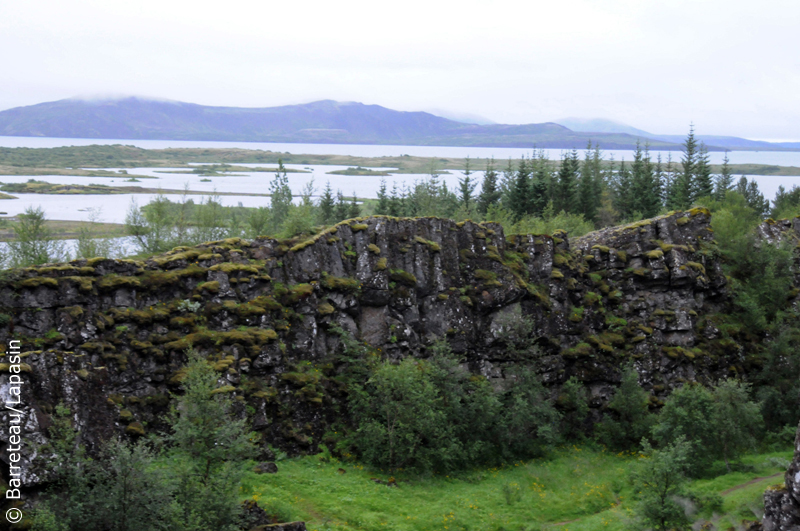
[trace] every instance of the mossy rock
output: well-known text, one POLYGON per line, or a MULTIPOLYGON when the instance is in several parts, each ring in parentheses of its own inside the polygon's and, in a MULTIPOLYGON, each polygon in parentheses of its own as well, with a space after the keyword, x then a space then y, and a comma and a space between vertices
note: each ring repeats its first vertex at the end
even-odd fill
POLYGON ((685 217, 678 218, 675 223, 679 226, 682 226, 688 224, 691 218, 683 216, 685 217))
POLYGON ((337 291, 348 292, 354 292, 360 289, 361 285, 357 278, 337 277, 326 274, 323 274, 321 281, 322 286, 328 289, 337 291))
POLYGON ((111 290, 125 288, 129 288, 133 289, 138 288, 141 284, 139 278, 134 277, 110 275, 106 275, 96 282, 97 287, 102 290, 111 290))
POLYGON ((560 279, 565 279, 564 275, 560 270, 556 269, 552 269, 551 272, 550 278, 553 279, 559 280, 560 279))
POLYGON ((433 252, 438 252, 442 249, 438 244, 432 241, 427 240, 417 235, 414 239, 417 243, 425 245, 433 252))
POLYGON ((125 430, 126 434, 134 436, 145 436, 145 431, 144 427, 141 423, 137 421, 138 422, 133 422, 128 425, 125 430))
POLYGON ((664 254, 664 252, 660 249, 655 249, 657 250, 652 250, 645 253, 645 255, 648 259, 653 260, 659 259, 663 258, 664 254))
POLYGON ((335 309, 332 305, 327 303, 322 303, 324 304, 320 304, 317 308, 317 312, 321 315, 329 315, 333 313, 334 313, 335 309))
POLYGON ((386 257, 381 257, 377 262, 373 269, 373 271, 382 271, 386 269, 388 261, 386 257))
POLYGON ((211 391, 211 395, 232 393, 237 391, 237 388, 231 385, 227 385, 218 388, 211 391))
POLYGON ((226 262, 227 263, 219 264, 215 265, 210 268, 211 271, 221 271, 229 275, 234 274, 242 273, 259 274, 259 269, 254 266, 236 263, 226 262))
POLYGON ((35 277, 20 281, 16 285, 17 288, 26 288, 30 289, 39 287, 56 288, 58 287, 58 282, 56 279, 47 277, 35 277))
POLYGON ((357 232, 364 231, 368 229, 368 225, 366 224, 359 223, 356 223, 349 225, 351 229, 354 233, 357 232))
POLYGON ((131 411, 127 409, 122 409, 124 410, 119 411, 119 418, 124 421, 129 421, 133 420, 133 415, 131 411))
POLYGON ((220 285, 218 281, 208 281, 197 287, 201 293, 205 292, 206 293, 219 293, 220 285))
POLYGON ((440 300, 445 301, 449 299, 449 295, 447 294, 438 294, 437 297, 440 300))
POLYGON ((377 245, 373 244, 369 244, 368 247, 368 251, 376 255, 380 255, 381 254, 381 250, 377 245))
POLYGON ((400 283, 409 287, 415 287, 417 283, 416 277, 412 274, 400 269, 395 270, 390 270, 390 277, 389 277, 391 281, 400 283))

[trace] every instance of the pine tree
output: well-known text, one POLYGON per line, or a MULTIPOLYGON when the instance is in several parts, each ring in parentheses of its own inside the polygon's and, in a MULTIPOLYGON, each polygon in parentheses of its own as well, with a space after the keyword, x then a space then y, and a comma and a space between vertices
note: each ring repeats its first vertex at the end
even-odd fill
POLYGON ((660 197, 660 186, 654 174, 648 146, 642 151, 641 146, 637 140, 637 145, 632 166, 631 191, 631 209, 632 213, 638 213, 640 217, 647 218, 655 216, 659 211, 661 206, 660 197))
POLYGON ((377 197, 378 199, 378 203, 375 210, 375 214, 380 215, 386 215, 390 213, 390 199, 387 193, 387 189, 386 180, 382 178, 380 182, 380 186, 377 197))
POLYGON ((583 165, 578 183, 578 213, 582 213, 586 220, 596 223, 597 219, 597 209, 599 206, 599 195, 597 192, 597 180, 595 162, 590 141, 585 154, 583 165))
POLYGON ((549 192, 551 176, 549 161, 544 150, 540 150, 532 161, 533 164, 529 205, 531 214, 541 217, 550 199, 549 192))
POLYGON ((471 179, 470 160, 468 156, 466 159, 466 166, 463 178, 459 178, 460 200, 459 202, 467 211, 471 206, 473 202, 473 195, 476 184, 471 179))
POLYGON ((567 213, 573 213, 577 211, 577 184, 579 165, 577 155, 577 151, 573 150, 571 154, 564 154, 559 171, 557 176, 556 189, 554 200, 554 207, 557 212, 563 211, 567 213))
POLYGON ((498 175, 494 168, 494 158, 488 161, 477 204, 478 212, 485 215, 491 205, 495 204, 500 200, 501 194, 498 187, 498 175))
POLYGON ((347 217, 351 219, 358 218, 361 214, 361 209, 357 201, 356 193, 353 192, 352 200, 349 206, 348 213, 347 217))
POLYGON ((675 203, 674 208, 679 209, 685 209, 690 207, 695 197, 694 193, 696 189, 695 182, 697 166, 697 152, 698 146, 694 135, 693 124, 686 140, 683 145, 683 155, 681 161, 681 171, 676 176, 674 185, 673 198, 675 203))
POLYGON ((348 219, 349 215, 349 206, 344 197, 341 190, 337 190, 337 196, 336 203, 334 209, 335 218, 337 222, 343 220, 348 219))
POLYGON ((729 162, 728 151, 726 151, 720 173, 717 177, 715 184, 714 197, 719 201, 724 200, 725 194, 733 188, 733 178, 729 162))
POLYGON ((747 203, 757 214, 762 219, 768 214, 770 204, 769 200, 765 199, 762 193, 761 193, 755 180, 748 181, 748 180, 743 174, 737 184, 736 191, 739 192, 744 197, 747 203))
POLYGON ((671 152, 668 152, 667 164, 666 164, 663 183, 663 201, 668 210, 676 210, 676 204, 675 194, 676 184, 674 165, 672 159, 671 152))
POLYGON ((523 219, 529 212, 530 178, 530 172, 524 155, 519 162, 518 168, 514 180, 513 188, 510 191, 508 199, 508 208, 511 212, 516 220, 523 219))
POLYGON ((388 215, 395 217, 401 217, 404 213, 402 198, 398 193, 397 184, 393 182, 393 186, 390 198, 389 199, 389 206, 388 215))
POLYGON ((623 220, 629 220, 633 213, 632 186, 632 179, 631 172, 626 168, 624 159, 623 159, 616 177, 614 189, 614 206, 623 220))
POLYGON ((322 195, 319 200, 318 219, 319 224, 324 225, 330 225, 336 223, 334 208, 335 208, 335 203, 330 183, 330 181, 328 181, 322 195))
POLYGON ((693 200, 704 198, 711 197, 714 191, 714 186, 711 174, 710 161, 707 148, 704 143, 700 143, 696 166, 693 200))

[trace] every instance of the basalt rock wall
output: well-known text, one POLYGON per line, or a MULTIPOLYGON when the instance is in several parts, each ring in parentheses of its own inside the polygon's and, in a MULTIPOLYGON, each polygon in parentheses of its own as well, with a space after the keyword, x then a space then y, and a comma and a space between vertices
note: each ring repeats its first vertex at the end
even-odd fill
MULTIPOLYGON (((95 259, 9 271, 0 282, 0 337, 18 340, 23 353, 21 406, 26 443, 44 444, 56 403, 67 404, 89 450, 117 433, 135 437, 164 428, 161 418, 179 387, 189 347, 207 355, 219 372, 223 392, 233 396, 239 412, 271 444, 295 453, 314 451, 330 426, 346 417, 346 396, 338 379, 344 335, 368 344, 373 352, 392 359, 426 355, 426 348, 443 337, 471 370, 501 384, 509 364, 530 362, 516 357, 508 347, 509 330, 524 319, 540 347, 539 369, 555 395, 561 383, 574 375, 587 385, 595 413, 603 407, 619 380, 621 365, 632 361, 640 372, 642 385, 652 392, 654 404, 685 380, 711 381, 731 374, 746 374, 752 361, 739 343, 720 334, 713 317, 730 302, 717 258, 707 210, 694 209, 569 240, 566 234, 505 236, 500 225, 428 218, 408 219, 373 217, 347 221, 309 240, 233 239, 177 249, 146 261, 95 259)), ((23 464, 27 486, 42 482, 33 449, 23 464)), ((0 396, 13 401, 11 374, 0 375, 0 396)), ((0 419, 0 440, 9 441, 7 410, 0 419)))

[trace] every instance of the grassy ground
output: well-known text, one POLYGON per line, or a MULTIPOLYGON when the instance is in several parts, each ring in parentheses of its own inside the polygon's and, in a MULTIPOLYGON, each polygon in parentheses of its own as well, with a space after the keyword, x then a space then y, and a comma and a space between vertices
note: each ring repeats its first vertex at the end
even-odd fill
MULTIPOLYGON (((388 530, 407 531, 440 530, 559 530, 564 531, 623 530, 631 508, 631 489, 626 478, 640 456, 571 447, 559 450, 552 458, 514 463, 503 467, 481 469, 451 477, 397 478, 397 488, 386 486, 387 475, 352 463, 324 462, 315 456, 280 461, 278 475, 248 475, 242 487, 243 496, 257 500, 261 506, 278 514, 285 520, 305 520, 309 530, 388 530)), ((723 494, 724 503, 722 515, 700 514, 695 518, 713 521, 718 528, 725 529, 746 519, 755 520, 760 514, 762 494, 768 485, 782 482, 782 468, 775 458, 790 459, 791 451, 746 456, 741 471, 692 482, 692 489, 723 494)))

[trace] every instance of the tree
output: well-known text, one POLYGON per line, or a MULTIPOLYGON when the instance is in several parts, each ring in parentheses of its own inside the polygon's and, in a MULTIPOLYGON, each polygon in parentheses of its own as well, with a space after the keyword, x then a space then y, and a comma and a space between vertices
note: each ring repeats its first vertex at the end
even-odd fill
MULTIPOLYGON (((106 257, 110 258, 118 253, 118 248, 115 244, 113 238, 96 238, 90 227, 82 226, 79 230, 76 252, 76 258, 85 258, 106 257)), ((101 209, 88 208, 89 216, 89 222, 93 224, 100 222, 100 213, 101 209)))
POLYGON ((459 178, 459 189, 460 193, 459 200, 460 204, 465 210, 469 210, 473 202, 473 193, 476 186, 476 183, 471 180, 470 160, 468 156, 466 159, 466 166, 463 178, 459 178))
POLYGON ((614 187, 614 208, 619 212, 619 216, 624 220, 630 220, 633 214, 633 200, 632 179, 631 172, 626 168, 624 159, 620 163, 620 168, 616 176, 614 187))
POLYGON ((337 189, 336 203, 334 209, 334 217, 336 222, 348 219, 349 215, 350 208, 343 195, 341 191, 337 189))
POLYGON ((683 145, 683 153, 681 161, 681 170, 675 178, 673 194, 673 208, 680 209, 686 209, 690 207, 695 197, 695 189, 696 191, 695 179, 697 167, 698 148, 697 141, 694 135, 693 125, 691 125, 689 133, 683 145))
POLYGON ((695 178, 693 194, 693 200, 701 198, 708 198, 712 197, 714 190, 714 185, 711 173, 710 161, 707 148, 704 143, 700 143, 699 152, 697 158, 695 172, 695 178))
POLYGON ((543 148, 532 161, 533 164, 530 194, 530 213, 536 216, 541 216, 550 200, 550 192, 552 177, 550 163, 543 148))
POLYGON ((347 217, 351 219, 358 218, 361 214, 361 209, 357 201, 356 193, 353 192, 352 200, 349 206, 348 213, 347 217))
POLYGON ((636 447, 644 436, 649 433, 654 421, 654 416, 649 410, 649 395, 638 383, 638 373, 633 365, 629 365, 623 369, 621 382, 607 406, 609 412, 595 428, 599 439, 608 446, 620 450, 627 450, 636 447))
POLYGON ((637 139, 637 145, 632 166, 631 187, 631 212, 637 212, 642 218, 648 218, 657 215, 661 207, 660 195, 661 196, 660 184, 654 174, 648 147, 647 145, 643 151, 637 139))
POLYGON ((676 499, 682 494, 686 479, 686 472, 690 466, 691 445, 681 437, 672 443, 659 450, 653 449, 647 441, 643 440, 643 452, 645 457, 631 475, 631 479, 634 489, 634 498, 638 501, 634 506, 637 529, 652 529, 662 531, 679 529, 689 523, 683 508, 676 499))
MULTIPOLYGON (((380 215, 386 215, 390 214, 390 199, 387 193, 387 188, 386 181, 383 177, 380 182, 380 187, 377 195, 378 203, 375 209, 375 214, 380 215)), ((328 189, 330 186, 328 182, 328 189)))
POLYGON ((231 412, 233 402, 225 391, 217 387, 218 375, 210 363, 196 353, 190 352, 182 383, 184 394, 178 398, 177 403, 170 416, 172 432, 168 440, 172 443, 177 483, 176 498, 182 509, 184 522, 190 528, 233 531, 238 528, 236 524, 240 508, 237 488, 241 479, 242 472, 238 464, 243 460, 254 455, 254 435, 246 431, 246 419, 236 419, 231 412))
POLYGON ((747 203, 756 213, 762 220, 764 216, 766 216, 769 210, 769 200, 765 199, 762 193, 761 193, 755 180, 750 180, 749 183, 747 179, 743 174, 737 184, 736 189, 745 199, 747 203))
POLYGON ((597 223, 597 210, 600 206, 600 201, 602 190, 602 180, 600 168, 600 159, 599 148, 592 150, 590 142, 586 150, 578 184, 578 212, 583 214, 586 220, 597 223))
POLYGON ((733 189, 733 178, 729 162, 728 152, 726 149, 720 174, 716 177, 714 192, 714 196, 717 201, 722 201, 724 198, 727 192, 733 189))
POLYGON ((553 199, 556 212, 576 213, 578 209, 578 201, 577 186, 579 174, 579 164, 577 156, 577 151, 573 150, 570 154, 564 154, 557 177, 555 193, 553 199))
POLYGON ((589 411, 589 407, 585 388, 582 382, 573 376, 565 382, 560 391, 557 404, 562 412, 561 435, 566 441, 574 441, 584 439, 584 425, 589 411))
MULTIPOLYGON (((335 214, 335 202, 330 184, 328 180, 319 201, 318 210, 318 222, 322 225, 330 225, 334 224, 338 221, 335 214)), ((382 191, 385 191, 385 181, 382 181, 382 191)))
POLYGON ((747 450, 752 449, 756 442, 754 434, 760 432, 763 427, 763 422, 758 404, 749 400, 750 385, 730 378, 719 383, 713 390, 713 396, 715 407, 715 412, 713 421, 715 433, 717 437, 717 447, 721 449, 721 454, 729 473, 731 470, 730 461, 737 459, 747 450))
POLYGON ((481 185, 481 189, 477 203, 478 212, 485 216, 490 206, 498 203, 501 196, 498 186, 498 175, 494 168, 494 158, 487 162, 486 170, 484 174, 484 178, 481 185))
POLYGON ((270 188, 271 208, 272 218, 271 222, 273 231, 277 232, 289 214, 290 205, 292 204, 292 193, 288 183, 287 173, 281 158, 278 162, 279 165, 273 180, 270 184, 270 188))
POLYGON ((47 228, 45 214, 41 207, 28 206, 23 213, 17 216, 18 221, 11 226, 16 238, 7 243, 11 267, 22 267, 42 264, 50 262, 68 260, 68 255, 63 242, 54 239, 52 232, 47 228))
POLYGON ((508 208, 513 214, 516 220, 523 219, 529 212, 530 180, 530 174, 529 167, 524 156, 519 160, 518 168, 514 176, 511 189, 510 188, 507 201, 508 208))

